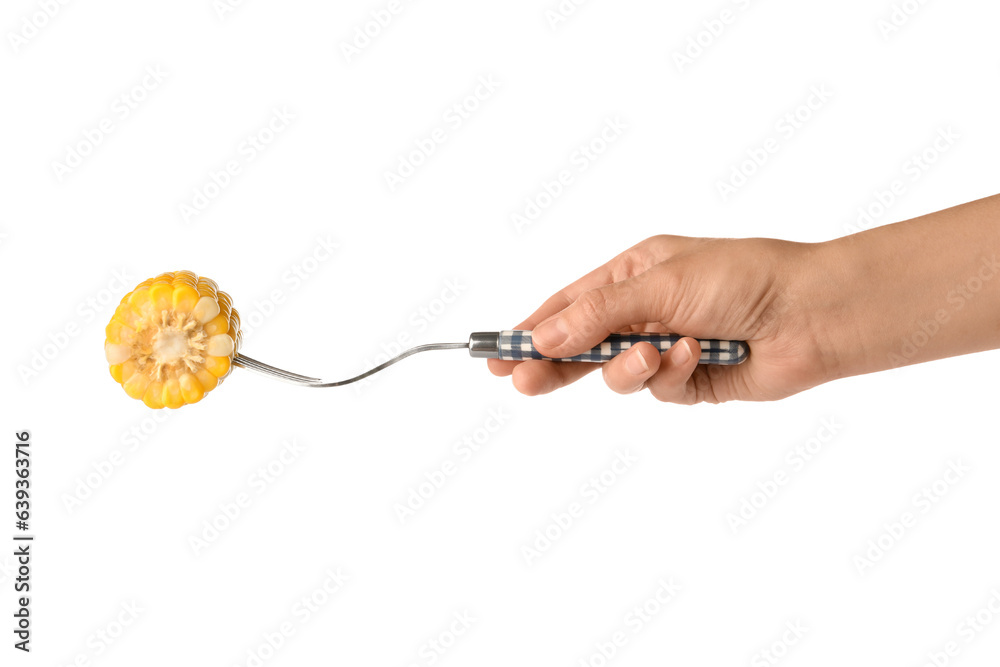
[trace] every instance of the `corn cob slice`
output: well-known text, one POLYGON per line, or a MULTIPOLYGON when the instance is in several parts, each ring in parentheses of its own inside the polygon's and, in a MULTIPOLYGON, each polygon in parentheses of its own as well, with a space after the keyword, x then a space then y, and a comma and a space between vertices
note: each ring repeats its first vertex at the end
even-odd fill
POLYGON ((241 344, 240 320, 228 294, 219 290, 214 281, 188 271, 167 272, 144 281, 123 298, 106 329, 105 352, 112 376, 132 398, 141 400, 151 408, 177 408, 199 401, 225 379, 231 371, 231 363, 241 344))

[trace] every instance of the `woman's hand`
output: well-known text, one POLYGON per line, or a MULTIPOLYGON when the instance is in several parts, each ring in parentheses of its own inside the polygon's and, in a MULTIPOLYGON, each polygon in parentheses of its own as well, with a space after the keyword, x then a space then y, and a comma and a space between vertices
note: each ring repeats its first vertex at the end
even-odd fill
MULTIPOLYGON (((662 355, 649 343, 639 343, 602 366, 605 383, 617 393, 632 393, 647 388, 658 400, 685 404, 739 400, 775 400, 817 385, 835 376, 836 355, 824 351, 823 331, 814 331, 809 314, 810 291, 823 288, 819 262, 820 246, 767 239, 704 239, 662 235, 645 240, 552 296, 516 329, 533 329, 533 341, 541 353, 552 358, 577 355, 600 343, 609 333, 636 331, 681 333, 686 336, 747 341, 751 352, 747 361, 737 366, 699 365, 700 348, 694 338, 684 338, 662 355)), ((525 395, 543 394, 569 384, 597 368, 598 364, 489 360, 490 371, 499 376, 512 375, 514 386, 525 395)))
MULTIPOLYGON (((657 235, 639 244, 554 295, 517 328, 533 329, 533 342, 544 355, 555 358, 579 354, 599 343, 611 332, 630 331, 668 332, 703 338, 746 340, 750 347, 749 360, 738 366, 697 365, 700 352, 694 339, 684 338, 662 355, 648 343, 638 344, 602 366, 606 383, 617 392, 628 393, 647 388, 659 400, 682 403, 780 399, 829 380, 1000 347, 1000 194, 906 221, 883 226, 823 243, 805 244, 769 239, 704 239, 657 235)), ((490 360, 490 370, 499 376, 512 375, 515 387, 525 394, 543 394, 568 384, 596 368, 596 364, 490 360)))

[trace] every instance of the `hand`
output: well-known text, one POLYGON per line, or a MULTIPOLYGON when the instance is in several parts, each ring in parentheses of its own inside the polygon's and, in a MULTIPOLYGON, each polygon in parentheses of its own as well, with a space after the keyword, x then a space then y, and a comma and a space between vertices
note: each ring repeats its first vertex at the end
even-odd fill
POLYGON ((699 365, 700 348, 694 338, 684 338, 663 354, 649 343, 640 343, 605 364, 488 360, 490 370, 497 376, 512 375, 514 386, 525 395, 543 394, 570 384, 600 366, 607 386, 619 393, 631 393, 646 388, 658 400, 686 404, 735 400, 771 400, 783 398, 835 377, 835 355, 823 354, 822 332, 813 332, 807 307, 811 290, 821 289, 822 281, 815 268, 819 245, 764 239, 704 239, 662 235, 645 240, 552 296, 515 329, 533 329, 533 341, 541 353, 552 358, 576 355, 598 344, 612 332, 669 332, 702 338, 746 340, 751 351, 748 360, 737 366, 699 365))

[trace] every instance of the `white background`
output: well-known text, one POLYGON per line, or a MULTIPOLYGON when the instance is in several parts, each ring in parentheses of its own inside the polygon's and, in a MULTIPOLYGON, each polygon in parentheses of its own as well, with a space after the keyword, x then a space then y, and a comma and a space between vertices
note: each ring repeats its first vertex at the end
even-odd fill
MULTIPOLYGON (((553 27, 546 15, 557 3, 409 2, 350 60, 342 50, 387 2, 247 2, 221 14, 213 2, 69 2, 47 19, 35 1, 15 0, 3 10, 0 265, 5 292, 3 427, 8 448, 15 429, 32 429, 34 489, 33 653, 12 650, 12 548, 2 548, 3 664, 198 665, 279 665, 430 665, 429 645, 464 611, 476 620, 433 665, 602 665, 599 646, 621 630, 627 641, 606 664, 770 664, 759 652, 781 641, 787 622, 807 628, 780 665, 921 664, 953 639, 960 651, 948 664, 982 665, 1000 652, 1000 618, 966 642, 959 625, 1000 591, 996 420, 998 355, 990 353, 841 381, 777 403, 684 407, 608 392, 596 374, 549 397, 525 398, 459 350, 411 358, 360 389, 303 390, 239 371, 197 406, 155 415, 108 378, 103 327, 120 297, 147 276, 183 268, 215 278, 254 327, 243 350, 276 365, 337 380, 366 368, 400 336, 410 343, 464 340, 471 331, 510 328, 558 288, 647 236, 659 233, 822 240, 842 235, 897 177, 907 190, 870 224, 885 224, 995 193, 999 106, 996 2, 926 3, 887 37, 878 26, 893 14, 891 2, 589 2, 553 27), (404 524, 393 507, 450 458, 458 471, 404 524), (781 147, 725 202, 716 185, 771 136, 781 147), (735 534, 726 519, 779 469, 791 479, 735 534), (530 565, 521 550, 574 501, 584 513, 530 565), (563 168, 574 182, 527 226, 517 229, 512 219, 563 168), (384 177, 437 128, 447 139, 393 192, 384 177), (855 559, 907 510, 918 518, 873 566, 860 572, 855 559), (591 505, 580 488, 626 450, 638 460, 591 505), (571 159, 612 118, 627 129, 581 173, 571 159), (303 450, 259 496, 249 478, 293 439, 303 450), (190 543, 243 491, 253 502, 198 554, 190 543), (234 158, 242 171, 189 221, 180 211, 234 158), (970 468, 925 514, 912 497, 944 474, 952 460, 970 468), (293 607, 339 568, 350 579, 305 621, 293 607), (662 577, 681 588, 638 632, 625 616, 656 593, 662 577), (915 179, 905 165, 949 126, 959 138, 915 179), (800 471, 785 460, 832 419, 843 426, 800 471), (789 138, 776 124, 807 101, 815 85, 833 93, 789 138), (276 108, 295 116, 251 161, 240 145, 266 127, 276 108), (467 462, 452 448, 485 424, 492 409, 506 421, 467 462), (449 108, 475 93, 481 76, 499 84, 459 126, 446 120, 449 108), (274 652, 264 642, 287 621, 295 632, 274 652), (691 39, 707 44, 690 64, 676 65, 691 39), (714 38, 705 30, 726 8, 734 19, 714 38), (107 117, 113 129, 90 151, 86 141, 107 117), (76 150, 89 153, 67 173, 54 165, 76 150), (119 634, 122 604, 142 609, 119 634), (123 93, 136 107, 122 118, 123 93), (117 634, 109 648, 97 631, 117 634)), ((3 491, 3 541, 13 532, 12 485, 3 491)))

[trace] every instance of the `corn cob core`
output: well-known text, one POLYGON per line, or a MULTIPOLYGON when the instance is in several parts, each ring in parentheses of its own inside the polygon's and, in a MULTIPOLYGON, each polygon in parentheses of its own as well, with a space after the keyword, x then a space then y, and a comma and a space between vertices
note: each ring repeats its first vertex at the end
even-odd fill
POLYGON ((144 281, 123 298, 106 329, 105 351, 111 374, 129 396, 141 400, 151 408, 176 408, 199 401, 226 378, 231 370, 231 363, 241 343, 239 316, 228 294, 219 290, 214 281, 187 271, 165 273, 144 281))

